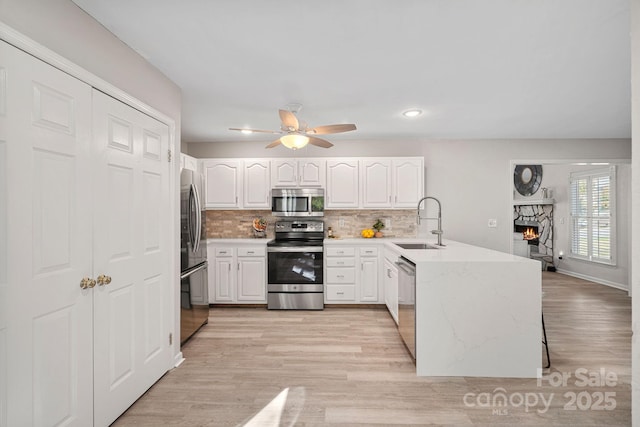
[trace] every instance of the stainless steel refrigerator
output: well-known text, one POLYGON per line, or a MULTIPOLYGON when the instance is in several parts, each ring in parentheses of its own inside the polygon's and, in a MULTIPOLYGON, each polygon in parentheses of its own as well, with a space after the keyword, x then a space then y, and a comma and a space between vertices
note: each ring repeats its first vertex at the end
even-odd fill
POLYGON ((181 291, 181 344, 188 340, 201 326, 207 323, 209 310, 208 293, 208 269, 205 230, 205 212, 201 208, 201 203, 199 187, 200 183, 199 177, 196 171, 185 168, 181 172, 181 271, 180 275, 181 291))

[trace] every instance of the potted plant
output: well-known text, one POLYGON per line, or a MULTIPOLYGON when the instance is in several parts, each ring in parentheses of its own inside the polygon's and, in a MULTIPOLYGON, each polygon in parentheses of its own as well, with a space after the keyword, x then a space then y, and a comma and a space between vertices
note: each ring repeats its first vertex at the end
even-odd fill
POLYGON ((373 235, 377 238, 383 237, 383 234, 381 230, 385 227, 385 224, 379 219, 378 218, 374 224, 373 224, 372 228, 376 230, 375 235, 373 235))

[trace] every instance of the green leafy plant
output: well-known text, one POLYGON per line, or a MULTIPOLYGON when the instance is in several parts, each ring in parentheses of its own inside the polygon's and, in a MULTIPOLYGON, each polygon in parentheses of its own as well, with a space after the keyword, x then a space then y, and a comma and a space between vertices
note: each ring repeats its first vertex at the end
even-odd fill
POLYGON ((382 230, 385 226, 384 222, 383 222, 379 219, 378 218, 374 224, 373 224, 372 228, 373 228, 378 232, 382 230))

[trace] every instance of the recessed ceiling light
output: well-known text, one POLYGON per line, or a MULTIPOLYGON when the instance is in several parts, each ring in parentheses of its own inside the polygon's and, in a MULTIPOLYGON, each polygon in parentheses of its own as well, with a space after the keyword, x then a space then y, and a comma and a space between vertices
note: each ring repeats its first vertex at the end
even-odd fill
POLYGON ((412 109, 403 112, 403 115, 410 118, 416 117, 422 114, 422 111, 418 109, 412 109))
POLYGON ((241 130, 241 133, 246 134, 252 134, 253 132, 252 130, 248 129, 245 129, 241 130))

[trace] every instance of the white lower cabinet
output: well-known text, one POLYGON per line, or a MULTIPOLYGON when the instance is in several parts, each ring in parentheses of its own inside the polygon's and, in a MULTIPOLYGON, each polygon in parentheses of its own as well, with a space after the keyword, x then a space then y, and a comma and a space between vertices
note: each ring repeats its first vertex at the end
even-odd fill
POLYGON ((391 261, 390 259, 385 257, 383 266, 384 274, 383 278, 384 286, 384 300, 389 312, 397 325, 398 323, 398 270, 395 264, 395 261, 391 261))
POLYGON ((380 303, 379 296, 379 269, 380 265, 378 247, 373 245, 365 246, 347 246, 328 243, 325 247, 325 303, 352 303, 380 303))
POLYGON ((209 242, 208 252, 209 264, 214 266, 209 271, 210 303, 266 303, 266 288, 267 278, 266 255, 266 246, 228 243, 217 243, 213 240, 209 242))
POLYGON ((326 246, 324 251, 325 257, 325 301, 328 303, 356 303, 356 262, 355 258, 356 254, 354 247, 334 246, 326 246))
POLYGON ((360 293, 359 298, 361 302, 376 303, 379 301, 378 283, 379 270, 378 251, 378 247, 360 247, 359 250, 360 275, 358 280, 360 293))

